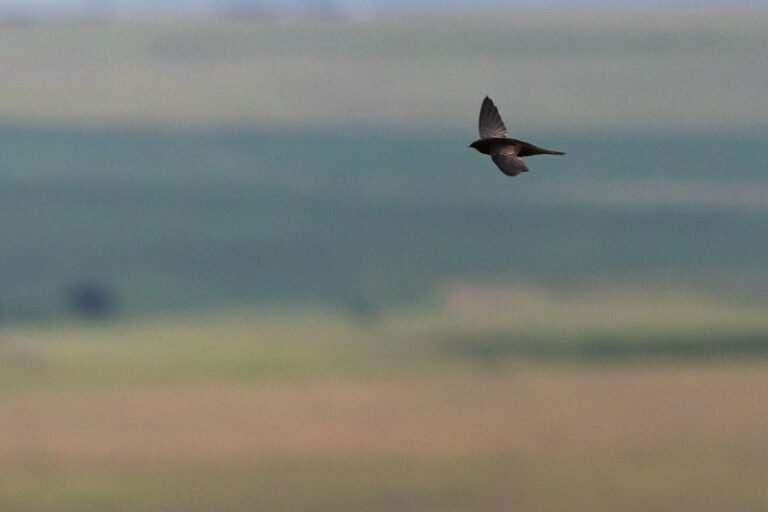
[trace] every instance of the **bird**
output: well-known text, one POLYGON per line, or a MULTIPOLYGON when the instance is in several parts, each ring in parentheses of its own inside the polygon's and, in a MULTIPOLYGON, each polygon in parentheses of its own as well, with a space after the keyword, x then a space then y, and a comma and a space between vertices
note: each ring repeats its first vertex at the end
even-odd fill
POLYGON ((507 176, 515 176, 523 172, 528 172, 528 168, 521 159, 523 157, 542 154, 557 155, 564 155, 564 152, 548 150, 520 140, 508 138, 506 128, 496 106, 487 95, 482 102, 479 118, 479 130, 480 138, 470 144, 470 147, 484 154, 488 154, 500 170, 507 176))

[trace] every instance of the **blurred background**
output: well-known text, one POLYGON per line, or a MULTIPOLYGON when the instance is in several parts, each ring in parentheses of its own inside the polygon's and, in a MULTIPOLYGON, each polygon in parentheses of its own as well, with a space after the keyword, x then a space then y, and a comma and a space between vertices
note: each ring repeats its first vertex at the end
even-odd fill
POLYGON ((768 363, 768 2, 504 1, 0 0, 0 508, 4 511, 563 511, 755 511, 768 509, 768 363), (477 137, 477 115, 484 95, 493 97, 512 136, 568 154, 526 160, 532 172, 510 179, 467 145, 477 137))

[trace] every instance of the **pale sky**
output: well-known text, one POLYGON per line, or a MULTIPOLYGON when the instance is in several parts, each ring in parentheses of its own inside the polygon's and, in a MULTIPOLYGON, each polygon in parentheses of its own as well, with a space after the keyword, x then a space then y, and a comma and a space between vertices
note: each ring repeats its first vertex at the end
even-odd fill
POLYGON ((583 0, 579 1, 559 0, 0 0, 0 12, 33 15, 100 13, 141 13, 146 14, 175 12, 180 14, 230 8, 245 8, 255 6, 268 10, 311 11, 322 10, 360 12, 371 14, 405 10, 486 10, 524 8, 588 9, 609 7, 650 8, 693 8, 708 7, 739 8, 768 8, 768 0, 583 0))

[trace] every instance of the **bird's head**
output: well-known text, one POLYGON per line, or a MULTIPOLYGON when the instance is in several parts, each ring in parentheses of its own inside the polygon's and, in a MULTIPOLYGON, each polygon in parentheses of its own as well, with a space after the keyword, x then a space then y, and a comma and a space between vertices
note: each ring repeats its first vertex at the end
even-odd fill
POLYGON ((487 140, 481 139, 477 140, 476 140, 469 145, 469 147, 474 149, 479 152, 484 153, 488 153, 488 144, 487 140))

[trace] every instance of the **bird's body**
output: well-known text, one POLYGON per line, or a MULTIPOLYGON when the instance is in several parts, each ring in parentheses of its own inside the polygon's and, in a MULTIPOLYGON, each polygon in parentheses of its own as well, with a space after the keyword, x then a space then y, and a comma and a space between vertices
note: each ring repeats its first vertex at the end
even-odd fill
POLYGON ((509 176, 514 176, 522 172, 528 172, 528 168, 520 158, 540 154, 562 155, 566 153, 542 148, 523 141, 506 137, 507 131, 495 105, 490 98, 486 97, 483 102, 480 113, 479 122, 480 138, 469 146, 484 154, 488 154, 503 173, 509 176))
POLYGON ((541 154, 564 155, 563 152, 549 150, 535 146, 527 142, 509 138, 489 138, 487 139, 480 139, 472 143, 471 147, 484 154, 491 154, 494 148, 506 146, 512 146, 516 151, 517 157, 523 157, 541 154))

